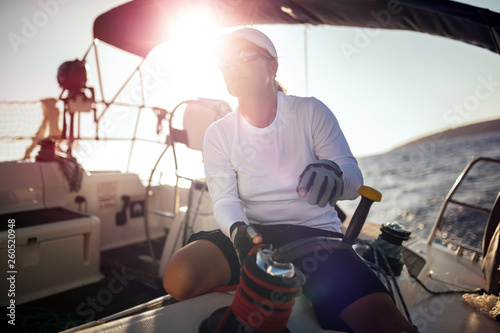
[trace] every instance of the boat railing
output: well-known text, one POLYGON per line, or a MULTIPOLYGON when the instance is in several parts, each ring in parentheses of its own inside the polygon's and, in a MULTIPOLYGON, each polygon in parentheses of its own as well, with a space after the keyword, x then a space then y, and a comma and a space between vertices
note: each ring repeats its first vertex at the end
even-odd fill
MULTIPOLYGON (((446 196, 436 219, 432 230, 427 240, 427 244, 432 244, 438 232, 442 230, 444 223, 445 214, 450 204, 453 205, 458 206, 484 214, 489 215, 492 210, 465 202, 457 200, 453 198, 460 186, 464 181, 472 168, 480 162, 493 163, 500 164, 500 160, 486 157, 477 157, 468 164, 457 178, 451 189, 446 196)), ((477 261, 483 253, 482 249, 477 247, 453 240, 448 240, 448 243, 457 246, 456 254, 459 256, 463 255, 466 250, 472 252, 472 260, 477 261)))

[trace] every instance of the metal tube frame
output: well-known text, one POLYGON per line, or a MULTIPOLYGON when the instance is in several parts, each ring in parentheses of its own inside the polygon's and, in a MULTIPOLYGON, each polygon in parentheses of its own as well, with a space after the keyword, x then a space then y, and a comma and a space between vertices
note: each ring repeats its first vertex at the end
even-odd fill
MULTIPOLYGON (((482 162, 495 163, 500 164, 500 160, 495 159, 486 157, 478 157, 473 160, 468 164, 457 178, 455 182, 449 192, 446 196, 436 219, 432 230, 428 238, 427 243, 429 245, 431 245, 438 231, 442 228, 444 219, 444 215, 447 209, 449 204, 452 204, 460 206, 485 214, 489 215, 491 212, 491 210, 476 206, 466 203, 455 200, 453 198, 459 187, 466 178, 469 172, 477 163, 482 162)), ((481 254, 483 250, 476 248, 470 247, 463 244, 454 244, 460 247, 459 252, 461 248, 466 248, 477 253, 481 254)))

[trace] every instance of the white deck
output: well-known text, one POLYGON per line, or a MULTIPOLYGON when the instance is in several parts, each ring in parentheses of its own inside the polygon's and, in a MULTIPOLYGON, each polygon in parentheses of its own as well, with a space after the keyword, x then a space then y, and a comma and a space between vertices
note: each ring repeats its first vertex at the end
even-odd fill
MULTIPOLYGON (((475 332, 479 333, 494 332, 500 332, 500 322, 495 321, 486 315, 462 301, 462 294, 453 294, 436 296, 423 291, 420 297, 410 311, 413 322, 419 328, 420 332, 475 332)), ((424 255, 429 259, 427 267, 431 267, 432 275, 424 283, 431 291, 454 290, 484 288, 486 284, 481 268, 480 262, 473 262, 469 257, 459 256, 441 246, 430 246, 421 240, 417 240, 409 247, 416 252, 424 255)))

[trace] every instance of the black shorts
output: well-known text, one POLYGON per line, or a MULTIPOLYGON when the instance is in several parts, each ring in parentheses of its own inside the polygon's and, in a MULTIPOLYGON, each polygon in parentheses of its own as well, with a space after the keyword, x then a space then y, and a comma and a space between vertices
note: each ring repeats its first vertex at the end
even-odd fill
MULTIPOLYGON (((312 237, 328 237, 341 238, 344 236, 340 233, 332 232, 315 228, 291 225, 262 225, 252 224, 259 232, 263 237, 263 244, 272 244, 274 248, 278 248, 284 245, 292 242, 296 240, 312 237)), ((229 285, 238 284, 240 275, 240 264, 232 243, 219 229, 210 231, 201 231, 190 236, 188 243, 201 239, 209 240, 218 246, 224 254, 231 268, 231 277, 229 285)))
MULTIPOLYGON (((340 321, 337 316, 346 306, 365 296, 377 292, 388 292, 385 286, 367 265, 354 251, 346 250, 336 250, 320 258, 315 258, 313 254, 307 255, 296 260, 294 264, 306 277, 306 282, 302 289, 303 294, 307 296, 311 301, 320 325, 325 329, 332 329, 350 331, 348 327, 340 321)), ((311 237, 323 236, 327 237, 342 238, 343 234, 308 227, 292 225, 253 225, 263 236, 263 244, 272 244, 275 249, 296 240, 311 237)), ((240 270, 239 262, 231 241, 219 230, 205 231, 194 234, 189 238, 188 243, 200 239, 206 239, 217 245, 224 254, 230 266, 231 272, 230 284, 237 284, 239 280, 240 270)))

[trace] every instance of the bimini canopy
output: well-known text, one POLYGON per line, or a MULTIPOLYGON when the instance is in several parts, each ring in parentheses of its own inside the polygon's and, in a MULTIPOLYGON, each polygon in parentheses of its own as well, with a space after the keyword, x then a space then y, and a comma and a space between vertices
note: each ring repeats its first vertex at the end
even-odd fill
POLYGON ((225 27, 255 24, 307 24, 407 30, 445 37, 465 42, 499 53, 500 33, 500 14, 484 9, 448 0, 133 0, 98 16, 94 23, 94 37, 128 52, 144 57, 157 45, 169 39, 168 23, 181 13, 185 14, 188 10, 201 9, 211 11, 210 15, 217 18, 220 27, 225 27))

